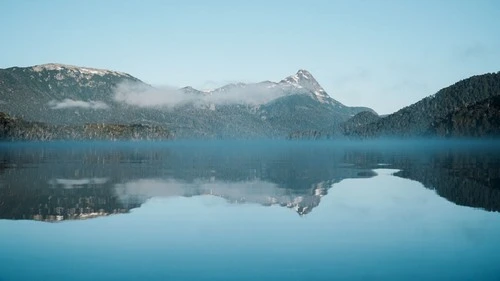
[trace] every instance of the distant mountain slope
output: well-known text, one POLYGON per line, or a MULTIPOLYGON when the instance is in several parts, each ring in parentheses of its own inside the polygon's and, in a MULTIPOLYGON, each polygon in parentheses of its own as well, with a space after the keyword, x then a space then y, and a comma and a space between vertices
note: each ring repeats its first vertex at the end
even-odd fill
POLYGON ((288 139, 307 139, 311 140, 324 139, 336 139, 343 138, 350 135, 353 131, 359 128, 368 124, 373 123, 379 120, 381 118, 373 111, 362 111, 346 121, 339 124, 333 121, 331 126, 326 127, 318 129, 308 129, 296 130, 288 134, 288 139))
POLYGON ((465 79, 439 91, 435 94, 385 117, 376 122, 360 127, 352 131, 352 135, 363 137, 391 136, 406 137, 423 135, 427 133, 432 123, 459 109, 475 104, 488 98, 500 95, 500 72, 475 76, 465 79))
POLYGON ((500 96, 495 96, 469 106, 461 108, 449 114, 445 117, 434 122, 429 129, 429 134, 434 135, 448 137, 463 137, 500 136, 500 96))
POLYGON ((371 111, 364 111, 357 114, 343 123, 341 125, 342 132, 346 135, 349 135, 351 131, 356 130, 356 129, 367 125, 378 121, 382 118, 381 117, 375 113, 371 111))
POLYGON ((47 64, 30 67, 14 67, 0 70, 0 111, 30 122, 42 122, 48 124, 69 126, 93 123, 118 124, 142 124, 168 127, 179 138, 243 138, 284 137, 294 130, 317 129, 333 126, 337 126, 359 112, 372 109, 359 107, 348 107, 329 96, 309 72, 302 70, 278 82, 265 81, 253 84, 235 83, 210 91, 200 91, 190 87, 167 91, 155 88, 128 74, 114 71, 57 64, 47 64), (175 103, 165 104, 157 103, 150 97, 151 92, 164 100, 181 99, 175 103), (134 99, 130 99, 128 95, 133 95, 134 99))
MULTIPOLYGON (((0 70, 0 111, 31 121, 38 121, 56 124, 72 124, 93 122, 113 122, 120 123, 121 121, 108 110, 113 104, 113 92, 115 87, 121 83, 143 83, 138 79, 128 74, 114 71, 57 64, 46 64, 29 67, 14 67, 0 70)), ((134 120, 133 116, 126 116, 134 120)))

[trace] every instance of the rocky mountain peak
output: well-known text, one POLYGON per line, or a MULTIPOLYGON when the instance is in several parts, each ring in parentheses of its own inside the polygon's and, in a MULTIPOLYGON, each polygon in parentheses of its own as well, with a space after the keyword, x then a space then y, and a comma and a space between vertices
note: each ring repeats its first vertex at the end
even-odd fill
POLYGON ((296 76, 300 78, 298 79, 303 79, 307 80, 312 79, 314 80, 314 78, 310 72, 306 70, 302 69, 301 69, 297 71, 296 76))
POLYGON ((299 69, 296 74, 287 77, 279 82, 279 84, 284 85, 290 85, 299 88, 303 88, 311 92, 314 98, 322 102, 335 103, 317 81, 309 71, 303 69, 299 69))
POLYGON ((313 76, 311 73, 306 70, 302 69, 299 69, 296 74, 289 76, 284 79, 280 81, 280 84, 286 83, 287 84, 291 84, 295 86, 299 86, 305 88, 314 92, 315 91, 324 91, 323 89, 313 76))

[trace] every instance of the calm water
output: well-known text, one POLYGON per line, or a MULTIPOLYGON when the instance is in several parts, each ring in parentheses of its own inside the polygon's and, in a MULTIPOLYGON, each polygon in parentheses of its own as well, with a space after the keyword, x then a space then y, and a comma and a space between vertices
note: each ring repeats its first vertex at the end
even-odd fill
POLYGON ((405 142, 344 144, 329 142, 270 142, 90 143, 0 144, 0 281, 35 280, 500 280, 500 143, 405 142))

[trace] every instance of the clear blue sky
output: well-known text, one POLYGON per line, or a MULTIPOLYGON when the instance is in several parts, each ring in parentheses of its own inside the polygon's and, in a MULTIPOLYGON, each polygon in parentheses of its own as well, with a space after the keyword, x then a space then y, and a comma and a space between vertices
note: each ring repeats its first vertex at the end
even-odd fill
POLYGON ((27 66, 52 62, 111 69, 127 72, 151 84, 177 86, 191 85, 198 88, 210 88, 234 81, 255 82, 266 80, 278 81, 302 68, 309 70, 332 97, 348 105, 367 105, 382 113, 389 113, 429 95, 446 86, 471 75, 500 71, 500 0, 406 0, 302 1, 242 1, 90 0, 81 1, 61 0, 42 1, 4 0, 0 2, 0 68, 15 66, 27 66))

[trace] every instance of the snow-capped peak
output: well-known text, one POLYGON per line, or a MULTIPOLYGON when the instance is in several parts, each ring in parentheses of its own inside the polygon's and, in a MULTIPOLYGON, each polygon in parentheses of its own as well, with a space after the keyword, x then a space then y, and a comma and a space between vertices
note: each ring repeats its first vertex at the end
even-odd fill
POLYGON ((300 69, 295 76, 296 76, 300 79, 305 79, 307 80, 312 79, 314 80, 313 76, 306 70, 300 69))
POLYGON ((301 69, 295 74, 287 77, 281 81, 280 82, 280 83, 284 83, 296 85, 301 86, 310 90, 317 90, 322 89, 318 82, 314 78, 311 73, 306 70, 301 69), (310 87, 312 86, 313 88, 310 87))
MULTIPOLYGON (((255 102, 257 96, 260 102, 267 102, 278 97, 293 94, 305 94, 309 95, 314 99, 320 102, 334 105, 343 106, 338 102, 331 98, 316 80, 311 73, 303 69, 299 69, 296 74, 287 77, 279 82, 264 81, 259 83, 252 84, 238 83, 234 83, 212 90, 203 92, 210 95, 218 95, 222 94, 236 97, 242 95, 247 95, 253 97, 251 100, 255 102)), ((188 87, 181 89, 185 92, 202 92, 191 88, 188 87)))
POLYGON ((73 72, 78 72, 82 74, 91 75, 98 75, 103 76, 109 74, 117 76, 131 76, 127 74, 122 72, 100 69, 86 67, 82 67, 70 65, 51 63, 48 64, 36 65, 32 67, 33 71, 40 72, 45 70, 54 71, 54 70, 58 71, 65 70, 73 72))
POLYGON ((308 90, 312 93, 313 97, 319 101, 322 102, 334 103, 333 101, 326 92, 321 86, 315 79, 309 71, 303 69, 299 69, 296 74, 287 77, 278 83, 285 86, 292 86, 298 88, 304 88, 308 90))

